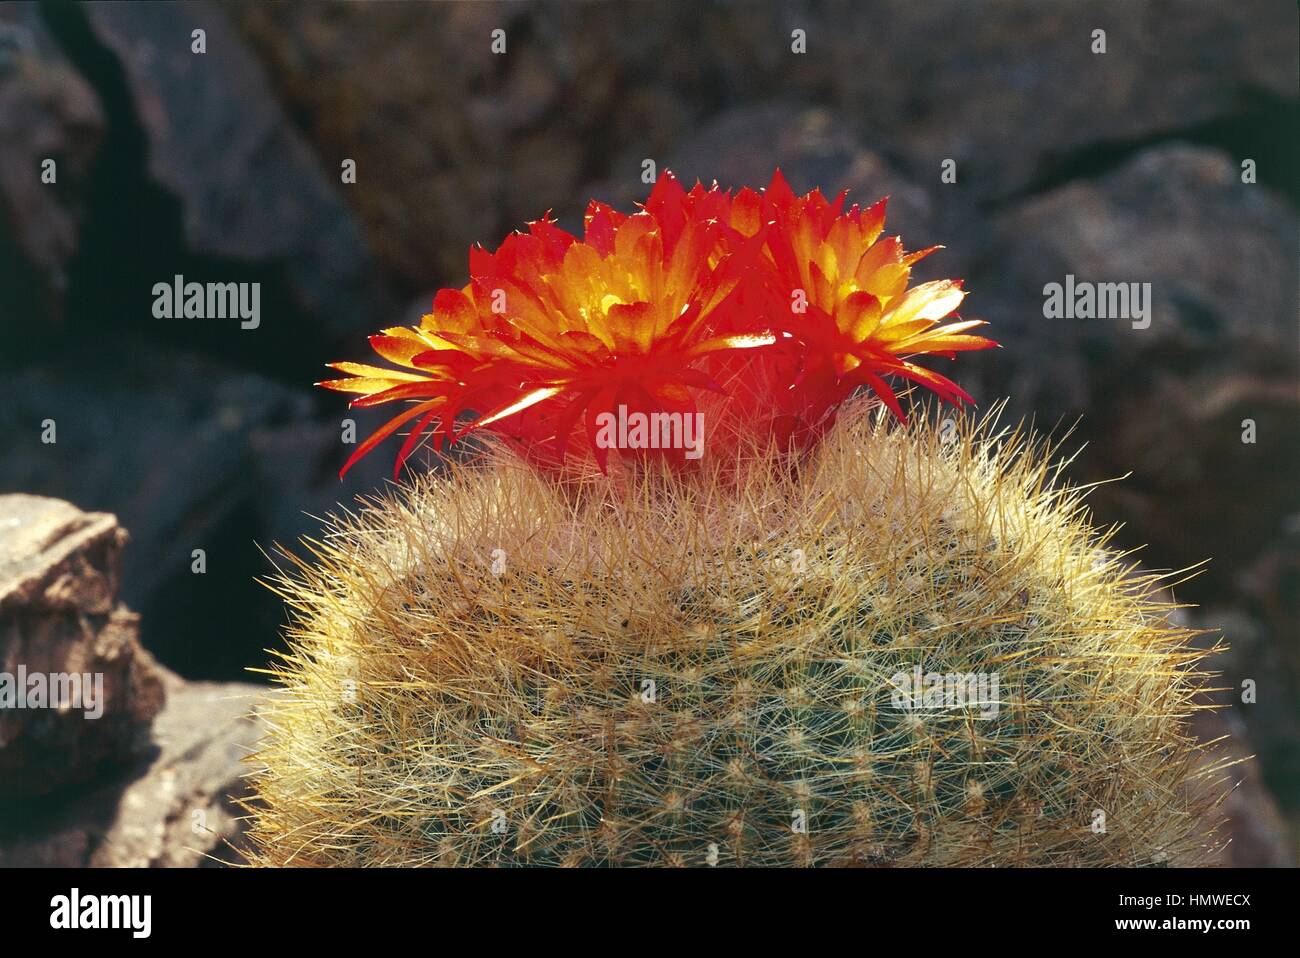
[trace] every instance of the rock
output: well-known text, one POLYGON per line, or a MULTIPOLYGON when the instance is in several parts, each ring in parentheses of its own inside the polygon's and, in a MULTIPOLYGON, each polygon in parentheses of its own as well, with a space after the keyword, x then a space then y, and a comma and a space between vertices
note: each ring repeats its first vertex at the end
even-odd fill
POLYGON ((537 20, 570 22, 577 18, 564 10, 541 14, 527 6, 455 5, 383 5, 364 9, 341 6, 319 11, 247 6, 241 13, 241 26, 270 66, 293 107, 306 116, 322 155, 354 157, 358 165, 358 185, 348 195, 367 224, 378 254, 414 291, 434 282, 463 282, 469 245, 497 242, 506 231, 571 197, 585 159, 571 122, 554 122, 574 81, 562 75, 581 66, 562 67, 544 51, 516 39, 508 56, 491 55, 491 30, 502 27, 510 34, 537 20), (436 62, 436 83, 425 67, 436 62), (490 82, 500 72, 502 84, 490 82))
POLYGON ((164 692, 157 666, 138 643, 138 616, 117 603, 121 551, 127 536, 112 515, 83 512, 67 502, 36 496, 13 494, 0 496, 0 682, 9 680, 11 700, 0 694, 0 799, 38 796, 90 780, 110 764, 123 762, 142 752, 151 720, 163 705, 164 692), (29 679, 59 675, 93 676, 81 699, 60 707, 21 707, 16 693, 32 691, 33 687, 13 688, 23 674, 29 679))
MULTIPOLYGON (((848 203, 870 204, 885 196, 889 197, 887 232, 901 234, 910 249, 937 243, 931 196, 892 168, 884 159, 864 148, 841 117, 828 109, 785 99, 727 109, 675 145, 663 163, 688 187, 697 180, 707 185, 716 180, 723 188, 765 187, 778 167, 796 192, 819 188, 832 199, 842 189, 849 190, 848 203)), ((591 185, 582 191, 629 211, 651 189, 637 178, 626 175, 591 185)), ((639 158, 629 154, 618 166, 625 170, 638 169, 639 158)))
MULTIPOLYGON (((1243 183, 1237 162, 1219 150, 1175 144, 1148 149, 1102 179, 1077 181, 1012 208, 994 221, 992 242, 976 273, 1006 346, 1008 362, 1036 375, 1017 377, 1018 399, 1051 412, 1102 406, 1115 397, 1114 387, 1136 375, 1124 392, 1146 387, 1158 375, 1184 380, 1199 367, 1268 375, 1295 365, 1292 354, 1276 355, 1295 345, 1295 212, 1263 186, 1243 183), (1123 319, 1046 319, 1043 312, 1045 283, 1064 283, 1068 274, 1092 282, 1150 282, 1153 299, 1150 328, 1138 329, 1123 319), (1225 351, 1242 364, 1225 364, 1225 351)), ((1233 397, 1214 397, 1215 402, 1231 404, 1233 397)))
POLYGON ((58 324, 62 321, 69 263, 77 250, 84 205, 86 182, 104 133, 104 117, 98 95, 70 65, 47 30, 35 3, 23 2, 0 5, 0 277, 23 277, 21 282, 0 281, 0 343, 17 339, 17 321, 58 324), (55 183, 41 182, 45 160, 54 160, 55 183))
MULTIPOLYGON (((965 203, 999 201, 1066 173, 1088 152, 1199 129, 1265 102, 1296 103, 1296 11, 1268 1, 1209 6, 1192 0, 1142 0, 1071 6, 1016 0, 989 7, 958 1, 790 5, 769 0, 738 5, 642 4, 631 22, 617 5, 494 4, 244 5, 237 19, 324 155, 355 155, 364 174, 349 197, 365 220, 382 261, 402 276, 408 291, 462 281, 468 245, 495 242, 508 231, 550 209, 576 220, 589 195, 583 184, 617 184, 635 193, 644 157, 663 164, 705 124, 736 108, 784 97, 826 108, 844 132, 896 166, 910 181, 948 191, 965 203), (940 186, 940 163, 947 157, 958 161, 958 184, 940 186), (1107 53, 1092 53, 1093 29, 1107 30, 1107 53), (492 30, 505 30, 506 52, 491 52, 492 30), (791 50, 795 29, 806 34, 807 54, 791 50), (421 66, 437 63, 436 84, 421 66)), ((740 149, 700 156, 707 183, 740 149)))
POLYGON ((1227 867, 1296 867, 1296 845, 1292 827, 1283 816, 1264 782, 1262 764, 1252 756, 1248 732, 1238 716, 1230 710, 1198 713, 1193 722, 1193 729, 1203 742, 1223 740, 1213 760, 1218 767, 1227 766, 1217 777, 1226 777, 1234 786, 1219 811, 1226 822, 1221 837, 1228 842, 1221 851, 1217 864, 1227 867))
POLYGON ((1220 629, 1233 651, 1212 666, 1238 694, 1245 678, 1258 683, 1258 702, 1233 707, 1258 752, 1256 777, 1273 789, 1293 815, 1300 723, 1293 708, 1300 681, 1294 638, 1300 618, 1300 590, 1293 585, 1298 540, 1284 531, 1300 507, 1294 477, 1300 465, 1300 402, 1295 313, 1297 213, 1264 186, 1242 183, 1238 162, 1218 150, 1175 144, 1145 150, 1109 175, 1076 182, 1022 202, 999 215, 971 283, 972 314, 991 320, 993 334, 1005 347, 978 364, 985 378, 973 391, 982 398, 1014 396, 1012 417, 1034 413, 1040 426, 1071 422, 1085 412, 1067 448, 1089 445, 1070 471, 1077 482, 1128 478, 1099 486, 1089 495, 1092 508, 1105 523, 1123 523, 1116 544, 1137 549, 1151 568, 1182 569, 1210 560, 1176 591, 1179 600, 1208 606, 1194 618, 1200 627, 1220 629), (1089 282, 1150 282, 1151 324, 1139 330, 1127 319, 1050 319, 1043 317, 1044 285, 1064 282, 1068 273, 1089 282))
POLYGON ((190 866, 231 860, 243 826, 236 802, 244 797, 242 761, 256 742, 255 704, 266 690, 247 684, 187 683, 156 664, 137 642, 138 617, 116 602, 126 533, 111 515, 83 512, 65 501, 12 493, 0 497, 0 673, 96 673, 103 675, 102 715, 96 718, 78 709, 0 709, 0 866, 190 866))
POLYGON ((153 753, 59 805, 30 813, 7 833, 0 830, 0 867, 196 867, 238 862, 244 815, 237 803, 249 794, 243 783, 243 758, 253 749, 260 733, 255 709, 267 690, 242 683, 188 683, 166 672, 167 703, 153 725, 153 753))
POLYGON ((240 7, 239 23, 323 154, 356 156, 360 179, 348 196, 367 225, 379 257, 412 294, 428 287, 464 283, 467 249, 473 244, 495 245, 510 231, 551 210, 571 224, 578 220, 589 197, 582 185, 604 179, 639 183, 641 157, 663 158, 693 124, 721 104, 723 87, 743 99, 776 97, 784 87, 772 34, 753 22, 773 11, 769 4, 737 17, 736 11, 674 4, 640 6, 633 22, 615 5, 477 3, 307 7, 261 4, 240 7), (506 53, 492 53, 492 30, 505 30, 506 53), (772 81, 755 85, 757 49, 772 81), (436 62, 436 83, 426 67, 436 62))
MULTIPOLYGON (((251 429, 247 439, 248 480, 263 492, 254 503, 262 534, 259 541, 268 546, 273 543, 297 548, 300 537, 315 535, 321 530, 318 518, 353 505, 357 495, 377 493, 390 487, 396 445, 383 445, 353 467, 341 482, 337 473, 355 446, 342 443, 344 421, 351 419, 355 424, 355 440, 359 443, 396 412, 389 410, 348 410, 343 402, 334 411, 335 418, 283 425, 267 424, 251 429)), ((427 445, 414 454, 410 468, 423 471, 433 459, 427 445)))
POLYGON ((985 5, 952 0, 919 4, 905 0, 890 0, 881 4, 836 4, 815 16, 790 19, 808 30, 809 59, 822 58, 831 97, 866 141, 906 158, 906 171, 920 183, 937 182, 941 160, 956 159, 961 189, 985 198, 1009 196, 1061 172, 1088 148, 1168 137, 1234 114, 1260 93, 1296 103, 1297 19, 1295 6, 1258 0, 1223 5, 1184 0, 1117 0, 1085 4, 1047 4, 1024 0, 985 5), (1105 53, 1094 52, 1094 30, 1105 30, 1105 53))
POLYGON ((1044 428, 1087 411, 1075 438, 1095 441, 1076 475, 1089 481, 1133 473, 1135 478, 1097 489, 1093 504, 1107 520, 1129 522, 1132 546, 1152 543, 1143 560, 1156 567, 1177 568, 1213 556, 1198 594, 1235 590, 1232 577, 1299 504, 1291 478, 1300 462, 1300 404, 1295 317, 1296 213, 1261 185, 1243 184, 1235 161, 1218 150, 1175 144, 1147 150, 1101 179, 1079 181, 1022 203, 999 216, 970 281, 972 315, 991 320, 991 333, 1005 348, 980 357, 962 381, 983 399, 1014 396, 1013 413, 1033 413, 1044 428), (1044 286, 1065 283, 1068 274, 1083 282, 1150 283, 1150 326, 1137 329, 1129 318, 1051 319, 1044 316, 1044 286), (1253 424, 1257 441, 1242 442, 1248 421, 1253 424))
POLYGON ((17 437, 5 477, 10 486, 47 491, 95 508, 112 509, 132 531, 133 545, 126 558, 127 594, 134 604, 191 564, 191 549, 203 546, 222 523, 231 522, 252 493, 242 472, 246 439, 252 427, 271 422, 300 422, 310 417, 313 402, 305 390, 293 391, 257 376, 190 354, 137 345, 84 360, 76 356, 56 369, 35 365, 1 387, 0 421, 6 434, 17 437), (55 423, 57 442, 40 443, 39 424, 47 418, 55 423))
POLYGON ((376 324, 384 302, 363 237, 339 193, 342 155, 329 157, 324 168, 277 104, 261 68, 220 9, 201 3, 171 5, 109 2, 80 8, 94 38, 119 62, 130 95, 133 116, 144 132, 149 177, 179 201, 183 240, 190 253, 213 260, 274 270, 294 310, 312 320, 312 332, 340 339, 376 324), (192 30, 205 30, 206 53, 192 53, 192 30))
MULTIPOLYGON (((1293 637, 1300 619, 1300 512, 1294 512, 1283 519, 1277 532, 1266 540, 1254 561, 1239 573, 1237 584, 1250 600, 1262 620, 1263 629, 1282 639, 1289 635, 1293 637)), ((1293 675, 1300 676, 1300 643, 1284 640, 1274 643, 1273 650, 1293 675)), ((1300 763, 1300 747, 1293 754, 1294 760, 1300 763)), ((1300 782, 1300 767, 1296 778, 1300 782)))
POLYGON ((320 514, 382 486, 393 462, 379 451, 340 483, 337 473, 351 448, 341 443, 341 420, 354 417, 359 440, 393 413, 384 409, 349 413, 339 396, 295 388, 190 353, 125 341, 50 364, 34 365, 0 383, 0 434, 14 437, 5 453, 4 483, 11 488, 32 489, 117 514, 132 533, 132 547, 124 554, 123 597, 143 614, 143 643, 168 666, 191 678, 237 680, 265 659, 263 650, 276 644, 281 602, 255 579, 272 570, 260 549, 320 528, 305 512, 320 514), (57 442, 41 442, 42 421, 54 420, 57 442), (195 549, 203 550, 204 573, 195 572, 195 549))
MULTIPOLYGON (((1220 690, 1213 700, 1228 709, 1234 730, 1243 732, 1247 743, 1239 746, 1241 754, 1255 754, 1253 779, 1272 790, 1284 813, 1296 817, 1300 810, 1300 797, 1295 786, 1300 780, 1300 714, 1295 706, 1300 699, 1300 683, 1294 661, 1297 616, 1293 613, 1274 622, 1268 620, 1269 603, 1253 602, 1249 596, 1241 596, 1238 607, 1213 606, 1187 613, 1193 627, 1215 630, 1227 644, 1229 651, 1211 661, 1220 690), (1259 618, 1244 609, 1258 610, 1259 618)), ((1285 587, 1268 594, 1273 603, 1286 598, 1285 587)), ((1266 553, 1261 563, 1272 562, 1277 553, 1266 553)))

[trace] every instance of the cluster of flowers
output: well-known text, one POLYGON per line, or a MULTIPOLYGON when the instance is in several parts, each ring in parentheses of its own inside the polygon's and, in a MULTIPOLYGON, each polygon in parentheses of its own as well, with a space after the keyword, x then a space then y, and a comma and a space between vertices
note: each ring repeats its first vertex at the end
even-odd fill
POLYGON ((662 175, 640 211, 625 215, 596 200, 589 203, 581 240, 544 218, 509 236, 495 253, 471 249, 467 286, 440 291, 418 327, 390 328, 370 339, 375 351, 398 369, 342 361, 331 367, 348 375, 319 385, 355 395, 356 408, 408 400, 411 404, 357 447, 342 472, 406 424, 413 422, 398 453, 395 474, 427 433, 438 446, 480 428, 499 434, 539 465, 560 467, 568 456, 594 457, 603 471, 608 450, 594 440, 599 416, 617 409, 693 414, 707 395, 712 444, 743 435, 767 437, 781 450, 811 445, 833 421, 837 407, 859 387, 868 387, 901 419, 904 414, 886 376, 919 382, 954 405, 971 399, 955 383, 905 357, 988 348, 996 343, 968 332, 981 321, 948 321, 965 297, 959 281, 941 280, 908 287, 912 264, 940 247, 905 253, 898 237, 882 237, 886 202, 845 209, 844 193, 831 202, 818 190, 796 197, 778 170, 765 190, 684 189, 671 174, 662 175), (458 416, 472 410, 478 417, 458 423, 458 416))

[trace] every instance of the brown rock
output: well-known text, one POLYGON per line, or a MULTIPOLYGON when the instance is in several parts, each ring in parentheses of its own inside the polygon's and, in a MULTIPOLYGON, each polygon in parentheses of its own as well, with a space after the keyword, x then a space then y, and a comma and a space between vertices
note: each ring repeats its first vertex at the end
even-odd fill
POLYGON ((113 516, 103 513, 84 513, 71 504, 54 499, 18 494, 0 498, 0 601, 0 612, 20 607, 44 612, 79 611, 102 614, 110 611, 119 585, 121 550, 128 537, 113 516))
MULTIPOLYGON (((474 242, 494 243, 507 231, 551 208, 575 221, 589 196, 582 184, 624 180, 636 188, 643 157, 660 165, 698 129, 738 106, 786 97, 826 107, 851 134, 920 184, 972 200, 998 200, 1059 177, 1089 150, 1149 140, 1231 118, 1266 101, 1296 101, 1296 10, 1268 0, 1209 5, 1197 0, 1117 0, 1071 5, 1012 0, 990 5, 953 0, 796 4, 755 0, 742 4, 639 4, 633 16, 617 4, 242 4, 236 16, 323 156, 356 155, 363 176, 350 193, 382 259, 414 291, 429 284, 463 283, 466 248, 474 242), (940 164, 946 157, 958 161, 958 184, 940 186, 940 164), (1093 29, 1107 30, 1107 53, 1092 53, 1093 29), (490 52, 493 29, 506 30, 507 52, 490 52), (790 49, 795 28, 806 33, 807 54, 790 49)), ((722 155, 703 155, 702 179, 727 181, 722 168, 741 151, 724 142, 722 155)))
POLYGON ((138 616, 116 603, 121 550, 127 536, 110 514, 83 512, 68 503, 35 495, 0 495, 0 798, 41 795, 94 777, 106 765, 140 754, 149 724, 162 705, 164 692, 156 664, 137 642, 138 616), (84 701, 56 707, 20 708, 31 686, 19 678, 55 676, 93 676, 84 701))
MULTIPOLYGON (((431 285, 464 283, 467 250, 474 242, 495 245, 506 232, 551 210, 573 226, 586 203, 581 185, 617 171, 610 163, 627 152, 660 158, 713 98, 722 70, 743 84, 754 71, 748 66, 728 66, 746 58, 754 37, 739 37, 736 28, 750 17, 674 4, 641 6, 630 28, 627 12, 611 4, 476 3, 343 5, 314 8, 249 3, 238 8, 238 23, 269 67, 281 95, 304 122, 323 156, 354 156, 358 163, 358 184, 346 193, 366 224, 379 258, 414 292, 431 285), (506 31, 506 53, 492 53, 492 30, 506 31)), ((625 167, 627 178, 637 180, 640 166, 625 167)))
MULTIPOLYGON (((522 7, 506 9, 477 5, 381 5, 366 9, 338 6, 318 12, 248 5, 241 13, 241 25, 267 60, 294 108, 310 118, 313 134, 323 155, 353 157, 358 165, 358 183, 347 193, 369 228, 373 245, 388 267, 416 286, 465 274, 466 251, 473 242, 492 242, 502 230, 502 202, 508 190, 526 191, 535 180, 573 162, 562 131, 538 122, 554 115, 557 93, 554 65, 519 41, 511 54, 496 57, 489 52, 493 28, 510 29, 531 15, 522 7), (546 131, 545 141, 510 159, 511 145, 526 130, 546 131), (490 77, 504 70, 504 90, 495 90, 490 77), (513 183, 510 166, 522 175, 513 183), (436 62, 436 81, 428 66, 436 62)), ((528 218, 536 218, 555 202, 555 194, 531 194, 528 218)), ((567 198, 575 182, 562 182, 559 195, 567 198)))
POLYGON ((167 703, 153 725, 153 753, 51 811, 27 814, 5 834, 0 830, 0 867, 189 867, 217 865, 239 861, 238 848, 244 828, 243 813, 235 803, 249 794, 243 783, 243 757, 253 748, 260 731, 255 706, 266 690, 248 684, 188 683, 166 672, 167 703))

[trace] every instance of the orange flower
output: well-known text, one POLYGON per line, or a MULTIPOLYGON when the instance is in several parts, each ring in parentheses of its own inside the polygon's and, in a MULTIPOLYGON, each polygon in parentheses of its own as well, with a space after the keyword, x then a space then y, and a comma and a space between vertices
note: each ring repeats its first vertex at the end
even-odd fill
MULTIPOLYGON (((703 357, 773 344, 775 338, 760 322, 722 324, 718 315, 733 305, 745 245, 724 244, 725 225, 716 217, 705 217, 706 204, 673 222, 644 211, 628 216, 593 201, 587 210, 585 239, 580 241, 548 220, 531 223, 527 234, 513 233, 494 255, 479 248, 470 251, 471 282, 461 290, 443 289, 419 327, 390 329, 370 341, 380 356, 406 369, 399 371, 352 363, 332 364, 352 377, 320 383, 327 388, 360 394, 353 406, 370 406, 402 399, 416 402, 362 443, 344 466, 343 472, 401 426, 419 417, 399 452, 394 476, 429 427, 437 429, 437 443, 489 426, 541 463, 562 463, 574 427, 583 419, 590 450, 604 469, 607 451, 594 441, 599 414, 622 406, 639 411, 695 412, 691 389, 718 389, 699 366, 703 357), (487 411, 457 434, 454 417, 467 408, 487 411)), ((664 177, 647 206, 684 191, 671 177, 664 177)))
POLYGON ((844 193, 831 204, 818 190, 796 198, 778 170, 764 193, 683 187, 669 174, 662 176, 641 210, 628 216, 592 200, 581 241, 545 218, 508 237, 496 253, 471 249, 469 285, 440 291, 418 327, 389 329, 371 339, 377 353, 400 369, 352 363, 332 364, 349 377, 319 384, 358 395, 352 404, 361 408, 405 399, 414 403, 359 445, 342 472, 407 423, 414 422, 396 458, 395 477, 426 431, 440 444, 479 429, 491 429, 540 465, 561 465, 577 431, 583 451, 605 469, 607 450, 597 440, 597 419, 623 406, 630 412, 696 412, 695 389, 726 395, 710 403, 712 437, 738 432, 811 443, 833 419, 835 410, 859 386, 868 386, 902 419, 903 411, 884 377, 892 374, 921 383, 952 403, 971 400, 955 383, 908 360, 908 356, 988 348, 993 341, 966 333, 980 321, 944 323, 965 297, 960 282, 940 281, 908 288, 911 265, 937 247, 906 255, 897 237, 881 239, 885 203, 843 211, 844 193), (470 408, 483 413, 457 433, 456 416, 470 408))
POLYGON ((740 230, 755 228, 756 219, 766 225, 768 315, 772 329, 780 335, 780 350, 766 361, 785 365, 782 377, 791 387, 775 394, 777 413, 785 422, 775 428, 782 439, 799 432, 813 439, 828 425, 839 405, 860 386, 867 386, 903 421, 906 417, 885 376, 894 375, 920 383, 951 403, 972 402, 971 397, 951 380, 910 361, 907 357, 934 352, 952 359, 956 352, 989 348, 997 343, 967 331, 986 324, 978 320, 945 323, 965 297, 961 281, 939 280, 908 288, 911 266, 940 246, 906 254, 898 237, 882 238, 886 201, 881 200, 865 210, 855 205, 844 212, 845 192, 830 203, 819 189, 797 198, 778 170, 762 197, 760 212, 751 212, 757 198, 747 199, 740 230))

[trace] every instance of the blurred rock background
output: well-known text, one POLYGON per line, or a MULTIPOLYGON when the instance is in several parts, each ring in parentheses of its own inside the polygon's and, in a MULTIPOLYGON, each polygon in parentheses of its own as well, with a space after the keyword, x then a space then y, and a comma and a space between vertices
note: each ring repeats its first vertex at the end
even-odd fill
MULTIPOLYGON (((0 741, 0 767, 43 798, 0 798, 0 861, 193 864, 239 830, 227 802, 247 724, 220 742, 193 725, 240 721, 220 703, 247 696, 285 617, 280 602, 254 580, 271 569, 260 549, 318 530, 320 515, 384 485, 390 459, 379 452, 339 483, 344 418, 363 435, 386 414, 348 414, 340 398, 312 390, 327 360, 364 356, 368 332, 417 318, 439 286, 463 284, 467 249, 551 210, 572 229, 591 195, 628 207, 643 194, 642 161, 726 186, 763 185, 779 164, 797 189, 850 190, 861 201, 891 195, 889 225, 912 249, 944 242, 923 276, 964 276, 969 315, 990 320, 1004 350, 964 357, 957 376, 984 406, 1010 395, 1010 414, 1059 431, 1080 420, 1066 448, 1088 444, 1069 471, 1081 483, 1131 475, 1094 491, 1093 510, 1149 568, 1178 569, 1212 558, 1202 573, 1174 590, 1192 624, 1223 630, 1233 650, 1218 661, 1229 709, 1199 720, 1207 739, 1232 732, 1236 753, 1258 757, 1236 771, 1229 864, 1294 864, 1300 808, 1300 344, 1297 319, 1298 89, 1296 5, 1276 0, 1212 4, 1198 0, 787 2, 701 0, 667 4, 399 3, 5 3, 0 18, 0 491, 68 500, 78 511, 27 496, 0 498, 0 525, 34 511, 57 525, 80 511, 110 513, 131 536, 121 553, 120 592, 139 646, 134 727, 118 743, 83 742, 76 776, 2 764, 21 753, 0 741), (243 331, 236 320, 155 320, 152 287, 178 274, 193 282, 260 282, 262 326, 243 331), (1154 302, 1150 329, 1119 320, 1043 318, 1043 286, 1069 275, 1098 282, 1151 282, 1154 302), (218 823, 201 842, 186 817, 197 809, 218 823), (1239 703, 1242 681, 1257 682, 1257 702, 1239 703), (492 30, 506 31, 506 53, 491 54, 492 30), (193 549, 205 550, 207 572, 192 573, 193 549), (42 183, 42 161, 53 158, 58 180, 42 183), (193 30, 205 31, 206 53, 191 53, 193 30), (356 183, 341 182, 343 161, 356 161, 356 183), (956 160, 956 183, 939 179, 946 159, 956 160), (44 421, 56 422, 57 443, 41 442, 44 421), (807 53, 791 52, 794 30, 806 35, 807 53), (162 776, 171 799, 146 798, 162 776), (1253 160, 1258 182, 1243 183, 1243 161, 1253 160)), ((43 553, 15 535, 0 558, 30 578, 43 553)), ((117 616, 98 592, 59 615, 117 616)), ((0 604, 0 646, 19 612, 0 604)))

